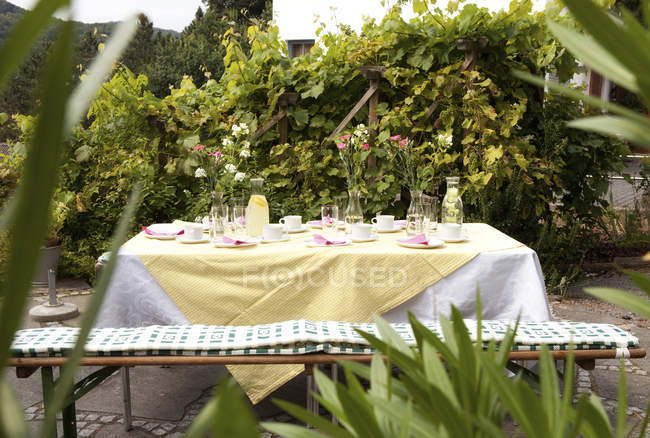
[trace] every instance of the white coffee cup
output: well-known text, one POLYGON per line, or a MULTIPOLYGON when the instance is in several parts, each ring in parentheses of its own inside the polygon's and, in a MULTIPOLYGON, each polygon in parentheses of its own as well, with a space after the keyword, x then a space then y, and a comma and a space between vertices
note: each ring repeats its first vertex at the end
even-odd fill
POLYGON ((443 238, 452 239, 456 239, 460 238, 461 234, 461 225, 454 223, 445 223, 440 225, 440 236, 443 238))
POLYGON ((263 227, 263 238, 266 240, 280 240, 284 238, 285 229, 284 225, 280 224, 264 224, 263 227))
POLYGON ((373 218, 371 222, 376 225, 378 230, 386 231, 394 229, 394 215, 378 215, 373 218))
POLYGON ((203 239, 203 224, 195 223, 188 223, 183 226, 184 235, 186 240, 199 240, 203 239))
POLYGON ((293 215, 291 216, 286 216, 280 219, 280 224, 284 224, 288 230, 296 230, 301 228, 302 226, 302 216, 298 215, 293 215))
POLYGON ((352 224, 351 233, 352 238, 359 239, 369 239, 371 236, 372 224, 354 223, 356 224, 352 224))

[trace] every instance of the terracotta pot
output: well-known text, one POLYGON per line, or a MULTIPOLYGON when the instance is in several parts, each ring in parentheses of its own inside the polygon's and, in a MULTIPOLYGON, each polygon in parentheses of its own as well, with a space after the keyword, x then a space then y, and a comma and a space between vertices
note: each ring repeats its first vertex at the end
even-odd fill
POLYGON ((32 285, 34 287, 48 287, 48 273, 49 269, 53 269, 57 272, 59 258, 61 250, 61 245, 48 247, 41 247, 41 252, 38 266, 32 285))

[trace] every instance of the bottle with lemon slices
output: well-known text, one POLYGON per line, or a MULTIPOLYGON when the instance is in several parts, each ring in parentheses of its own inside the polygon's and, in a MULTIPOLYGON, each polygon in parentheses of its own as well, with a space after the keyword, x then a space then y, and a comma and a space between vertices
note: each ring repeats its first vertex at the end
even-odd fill
POLYGON ((268 204, 263 191, 263 178, 253 178, 250 180, 251 184, 251 196, 248 203, 246 219, 248 235, 251 237, 258 237, 263 235, 263 225, 269 224, 269 211, 268 204))

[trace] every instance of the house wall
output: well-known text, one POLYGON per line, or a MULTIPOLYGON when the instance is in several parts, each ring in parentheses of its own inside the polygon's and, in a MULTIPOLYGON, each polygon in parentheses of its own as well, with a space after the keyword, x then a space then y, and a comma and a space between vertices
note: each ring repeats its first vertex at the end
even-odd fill
MULTIPOLYGON (((323 22, 327 31, 335 32, 339 23, 350 26, 358 33, 361 29, 366 16, 380 21, 397 0, 348 0, 273 0, 273 15, 275 22, 279 29, 281 38, 285 40, 317 40, 316 31, 323 22)), ((507 9, 511 0, 475 0, 474 3, 494 10, 507 9)), ((403 7, 403 17, 408 19, 414 16, 411 5, 407 2, 403 7)), ((547 0, 533 0, 534 8, 538 10, 542 10, 547 0)), ((449 0, 437 0, 436 5, 444 9, 449 0)))

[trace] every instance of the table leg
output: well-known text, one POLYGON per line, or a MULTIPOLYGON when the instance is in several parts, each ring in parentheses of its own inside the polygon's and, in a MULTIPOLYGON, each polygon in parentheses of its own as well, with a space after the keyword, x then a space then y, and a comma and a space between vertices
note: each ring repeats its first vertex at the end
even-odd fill
MULTIPOLYGON (((49 402, 54 392, 54 380, 53 371, 52 367, 47 367, 43 366, 45 367, 41 367, 42 388, 43 398, 43 402, 46 416, 50 409, 49 402)), ((50 438, 56 438, 56 426, 54 431, 50 438)))
POLYGON ((131 402, 130 381, 129 366, 125 366, 121 368, 121 369, 123 396, 124 418, 125 416, 124 428, 126 432, 132 429, 132 413, 131 402))

